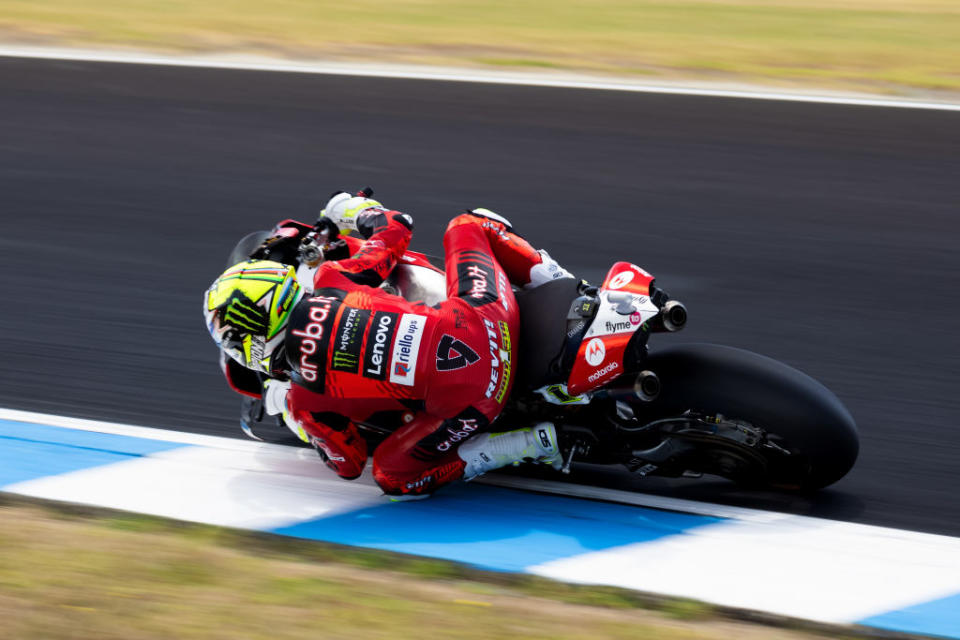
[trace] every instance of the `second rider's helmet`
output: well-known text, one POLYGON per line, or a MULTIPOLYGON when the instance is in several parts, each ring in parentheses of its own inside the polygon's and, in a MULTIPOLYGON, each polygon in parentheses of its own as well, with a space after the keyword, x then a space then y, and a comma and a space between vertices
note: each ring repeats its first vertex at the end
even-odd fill
POLYGON ((217 279, 205 293, 204 312, 207 327, 214 340, 225 353, 248 369, 268 374, 283 367, 283 363, 278 361, 291 311, 304 295, 304 291, 297 281, 294 268, 277 262, 262 260, 249 260, 230 267, 217 279))

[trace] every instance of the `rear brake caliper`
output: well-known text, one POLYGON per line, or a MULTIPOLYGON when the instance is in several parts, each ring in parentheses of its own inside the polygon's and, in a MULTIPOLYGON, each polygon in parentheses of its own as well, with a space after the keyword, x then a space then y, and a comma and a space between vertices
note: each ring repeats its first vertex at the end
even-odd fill
POLYGON ((744 421, 729 419, 719 413, 713 416, 695 416, 697 421, 713 427, 712 434, 749 447, 755 447, 765 439, 765 432, 744 421))
POLYGON ((752 448, 764 448, 773 450, 784 455, 790 455, 790 451, 771 441, 765 431, 745 421, 726 418, 721 413, 714 416, 697 416, 698 421, 714 426, 713 434, 739 444, 752 448))

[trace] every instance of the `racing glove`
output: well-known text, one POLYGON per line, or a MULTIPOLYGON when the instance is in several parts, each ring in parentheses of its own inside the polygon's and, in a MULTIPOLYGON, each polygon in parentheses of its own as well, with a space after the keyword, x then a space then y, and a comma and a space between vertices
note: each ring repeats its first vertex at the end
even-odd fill
POLYGON ((349 428, 341 432, 330 430, 326 430, 323 436, 311 436, 311 442, 326 465, 342 478, 348 480, 357 479, 362 473, 367 461, 366 443, 359 434, 355 425, 350 421, 349 428))
POLYGON ((387 210, 378 202, 362 194, 353 196, 345 192, 339 192, 332 197, 321 214, 320 220, 330 220, 343 234, 348 234, 352 231, 357 231, 363 238, 368 239, 375 234, 386 229, 390 221, 397 221, 409 231, 413 231, 413 220, 409 214, 387 210))
POLYGON ((341 191, 332 196, 321 213, 322 217, 330 220, 337 226, 341 233, 347 234, 357 230, 358 218, 365 212, 373 208, 382 210, 382 205, 376 201, 361 195, 355 196, 341 191))
POLYGON ((344 479, 352 480, 360 476, 367 462, 367 443, 360 435, 356 425, 347 417, 331 412, 316 412, 297 407, 297 393, 310 393, 299 387, 294 387, 287 406, 294 408, 285 415, 288 425, 292 422, 304 433, 308 442, 314 446, 326 465, 344 479))

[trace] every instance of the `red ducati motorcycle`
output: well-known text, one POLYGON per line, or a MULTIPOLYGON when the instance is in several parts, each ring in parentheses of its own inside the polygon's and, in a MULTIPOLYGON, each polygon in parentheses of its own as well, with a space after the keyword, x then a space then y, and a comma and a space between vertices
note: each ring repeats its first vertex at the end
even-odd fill
MULTIPOLYGON (((748 486, 797 490, 816 490, 840 480, 856 462, 859 444, 855 421, 837 397, 814 379, 776 360, 736 348, 712 344, 687 344, 650 348, 652 335, 679 332, 687 322, 687 309, 659 288, 651 274, 628 262, 616 262, 598 287, 588 287, 571 279, 557 280, 528 291, 516 290, 521 320, 515 383, 500 421, 514 428, 546 420, 556 424, 564 460, 562 472, 576 471, 576 463, 619 465, 643 476, 720 476, 748 486)), ((250 234, 237 245, 227 262, 232 265, 252 256, 297 265, 300 283, 312 282, 312 271, 323 257, 336 260, 349 247, 328 244, 320 227, 287 220, 272 230, 250 234)), ((410 250, 382 286, 408 300, 434 304, 445 297, 445 275, 427 256, 410 250)), ((228 360, 222 362, 232 385, 245 396, 240 419, 245 432, 257 440, 298 442, 274 417, 264 416, 257 396, 263 382, 255 374, 228 360)), ((402 424, 400 415, 386 412, 358 424, 371 449, 402 424)))

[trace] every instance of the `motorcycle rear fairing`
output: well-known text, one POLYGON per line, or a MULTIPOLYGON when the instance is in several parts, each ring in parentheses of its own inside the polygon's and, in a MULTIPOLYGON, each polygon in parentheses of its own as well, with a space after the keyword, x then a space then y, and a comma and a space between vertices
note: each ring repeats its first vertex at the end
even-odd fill
POLYGON ((628 262, 618 262, 611 267, 597 294, 597 309, 584 335, 567 381, 569 393, 579 395, 600 387, 626 372, 628 347, 635 333, 642 330, 642 326, 661 312, 648 296, 654 278, 641 268, 628 262))

